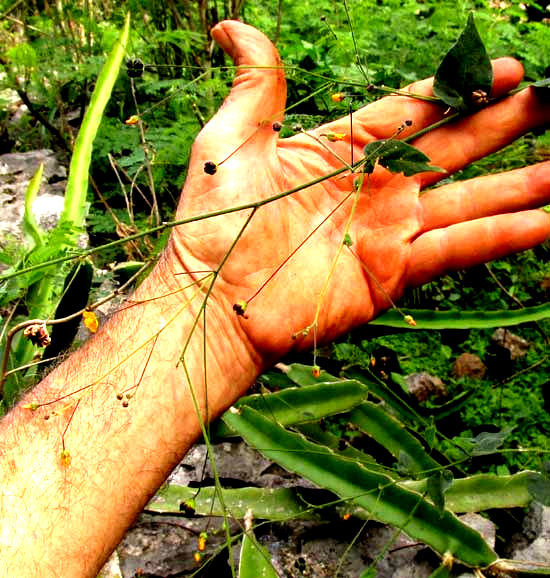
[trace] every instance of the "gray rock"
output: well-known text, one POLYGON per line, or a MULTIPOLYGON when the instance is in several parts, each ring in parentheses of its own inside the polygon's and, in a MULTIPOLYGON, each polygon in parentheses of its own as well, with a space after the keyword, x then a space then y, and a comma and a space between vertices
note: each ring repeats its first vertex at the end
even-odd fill
POLYGON ((39 224, 46 230, 53 228, 57 223, 63 208, 67 171, 65 166, 58 160, 53 151, 45 149, 30 152, 5 154, 0 156, 0 243, 8 236, 18 239, 22 238, 21 227, 24 211, 25 193, 29 183, 39 167, 40 163, 44 164, 42 183, 39 194, 33 206, 33 212, 39 224))
POLYGON ((510 359, 514 361, 526 355, 530 345, 528 341, 513 333, 505 328, 498 328, 491 337, 494 344, 508 350, 510 353, 510 359))
POLYGON ((469 353, 463 353, 457 358, 453 364, 452 370, 455 377, 470 377, 476 379, 482 379, 486 372, 486 367, 480 358, 476 355, 469 353))
POLYGON ((550 507, 544 506, 533 501, 523 522, 523 528, 522 532, 515 536, 512 540, 509 557, 513 559, 531 562, 536 562, 550 565, 550 507))
POLYGON ((411 374, 405 377, 409 392, 412 395, 420 402, 426 401, 428 399, 433 399, 437 400, 447 397, 447 390, 441 379, 426 372, 420 372, 411 374))

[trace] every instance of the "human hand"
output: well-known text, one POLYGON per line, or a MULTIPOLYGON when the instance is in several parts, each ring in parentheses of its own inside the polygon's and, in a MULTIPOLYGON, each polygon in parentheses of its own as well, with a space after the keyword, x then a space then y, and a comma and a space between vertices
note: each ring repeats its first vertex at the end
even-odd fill
MULTIPOLYGON (((420 285, 448 271, 471 266, 539 244, 550 236, 550 215, 534 209, 550 202, 550 162, 533 167, 448 185, 421 193, 448 174, 430 172, 408 177, 377 167, 372 175, 365 179, 349 229, 352 247, 342 246, 354 200, 354 180, 361 177, 348 171, 258 208, 220 271, 211 299, 267 364, 285 354, 292 346, 311 347, 314 334, 323 343, 375 317, 401 296, 405 288, 420 285), (248 303, 246 317, 237 315, 231 308, 237 302, 248 303), (332 264, 341 249, 334 270, 332 264)), ((306 133, 280 140, 272 122, 283 120, 286 96, 284 72, 272 43, 256 29, 235 21, 225 21, 213 28, 212 35, 239 67, 232 92, 221 109, 200 134, 194 146, 188 175, 177 217, 181 219, 262 200, 317 179, 345 166, 336 155, 348 163, 363 157, 362 147, 372 140, 392 137, 407 119, 413 122, 397 138, 409 136, 444 118, 446 106, 402 96, 388 96, 353 114, 353 148, 350 142, 349 116, 310 132, 321 141, 326 133, 344 133, 348 136, 338 142, 323 141, 325 147, 306 133), (215 174, 205 174, 204 166, 209 160, 219 165, 215 174)), ((499 149, 526 132, 550 120, 550 108, 539 101, 533 91, 528 89, 495 103, 472 115, 422 135, 411 143, 430 157, 430 163, 453 173, 480 158, 499 149)), ((175 228, 168 254, 174 270, 191 271, 217 270, 253 209, 247 209, 175 228)), ((495 60, 493 96, 501 96, 517 86, 522 76, 521 64, 511 59, 495 60)), ((407 87, 412 94, 431 95, 432 78, 407 87)))

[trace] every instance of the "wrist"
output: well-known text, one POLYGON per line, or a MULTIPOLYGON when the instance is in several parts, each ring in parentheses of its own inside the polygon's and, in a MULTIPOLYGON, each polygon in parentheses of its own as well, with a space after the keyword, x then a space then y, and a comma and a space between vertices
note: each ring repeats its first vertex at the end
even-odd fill
POLYGON ((173 261, 165 253, 152 273, 125 304, 91 340, 43 380, 4 421, 1 427, 4 457, 0 480, 7 498, 0 506, 0 546, 5 555, 0 563, 0 575, 16 568, 19 576, 95 576, 102 562, 118 544, 126 529, 200 434, 200 420, 215 418, 246 391, 259 369, 226 306, 221 292, 212 293, 204 310, 202 306, 208 287, 192 282, 184 283, 172 268, 173 261))

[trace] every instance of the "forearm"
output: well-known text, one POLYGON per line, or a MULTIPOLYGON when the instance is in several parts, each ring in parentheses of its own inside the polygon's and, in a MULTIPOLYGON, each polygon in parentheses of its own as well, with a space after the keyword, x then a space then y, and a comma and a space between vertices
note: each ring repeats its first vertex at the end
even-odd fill
POLYGON ((0 505, 1 548, 0 575, 10 577, 95 576, 101 564, 115 547, 129 525, 201 432, 192 392, 204 413, 206 393, 210 418, 220 413, 244 392, 256 375, 257 368, 234 326, 214 310, 207 315, 207 328, 204 332, 200 307, 205 293, 196 286, 180 291, 180 284, 165 282, 174 274, 160 266, 138 290, 129 303, 107 323, 94 339, 55 370, 4 419, 0 430, 3 458, 0 474, 2 501, 0 505), (215 336, 215 349, 208 340, 215 336))

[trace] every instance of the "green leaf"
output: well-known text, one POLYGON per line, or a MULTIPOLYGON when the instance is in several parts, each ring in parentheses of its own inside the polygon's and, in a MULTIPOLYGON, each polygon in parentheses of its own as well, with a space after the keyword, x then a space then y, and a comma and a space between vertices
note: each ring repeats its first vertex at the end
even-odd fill
POLYGON ((277 573, 270 562, 271 557, 268 551, 264 547, 259 544, 251 530, 244 533, 241 549, 239 568, 239 578, 279 578, 277 573))
MULTIPOLYGON (((530 471, 525 471, 512 475, 478 474, 464 478, 454 479, 444 491, 445 501, 445 508, 457 513, 476 512, 497 508, 526 507, 534 497, 530 493, 530 484, 538 484, 542 478, 541 474, 530 471)), ((420 492, 428 491, 428 479, 417 481, 403 481, 398 483, 403 487, 420 492)))
POLYGON ((367 159, 366 172, 370 173, 374 168, 376 162, 388 170, 393 173, 402 173, 406 176, 410 176, 427 171, 438 172, 447 172, 439 167, 428 165, 429 158, 420 150, 402 141, 394 139, 383 139, 368 143, 364 148, 364 154, 367 159))
POLYGON ((550 462, 545 462, 543 474, 532 474, 528 480, 527 486, 530 496, 540 503, 546 506, 550 506, 550 462))
POLYGON ((362 369, 357 366, 346 367, 344 373, 345 377, 358 381, 366 385, 369 389, 369 391, 385 402, 399 417, 399 419, 407 424, 416 426, 424 424, 424 419, 414 409, 410 407, 405 399, 400 397, 381 380, 376 377, 369 371, 362 369))
POLYGON ((442 563, 430 576, 429 578, 448 578, 450 575, 451 569, 448 564, 444 563, 442 563))
POLYGON ((362 431, 374 439, 401 461, 408 471, 416 474, 427 471, 437 470, 442 466, 429 456, 420 442, 398 421, 389 415, 386 409, 380 404, 375 404, 371 402, 365 402, 352 411, 349 420, 362 431))
POLYGON ((328 448, 308 441, 302 435, 290 432, 250 408, 232 408, 222 418, 228 426, 238 432, 246 442, 280 465, 335 493, 345 500, 351 500, 368 511, 373 518, 400 528, 412 537, 425 543, 441 554, 449 553, 469 565, 484 567, 495 561, 496 555, 477 532, 468 527, 447 511, 442 514, 421 495, 401 489, 391 477, 370 470, 352 461, 337 455, 328 448))
POLYGON ((323 519, 319 509, 308 505, 313 501, 320 503, 315 493, 322 493, 326 498, 326 492, 314 489, 298 488, 258 488, 254 487, 219 489, 213 486, 203 487, 199 491, 195 488, 173 484, 168 484, 159 491, 147 506, 147 510, 160 513, 182 512, 182 504, 192 505, 193 515, 202 516, 224 516, 224 506, 233 518, 244 519, 250 510, 254 519, 277 521, 285 521, 292 519, 319 521, 323 519), (223 494, 223 507, 220 501, 220 490, 223 494))
POLYGON ((43 232, 37 222, 32 209, 41 185, 44 165, 41 163, 36 172, 29 183, 25 193, 25 203, 22 228, 28 243, 35 247, 40 247, 43 243, 43 232))
POLYGON ((65 205, 59 224, 70 223, 77 227, 83 227, 87 207, 86 200, 93 143, 102 120, 103 114, 118 76, 121 63, 126 51, 130 29, 130 13, 126 17, 124 26, 97 79, 90 103, 85 115, 76 140, 71 160, 65 195, 65 205))
POLYGON ((416 326, 412 327, 404 321, 402 312, 393 309, 384 313, 368 323, 375 325, 403 328, 411 330, 432 329, 481 329, 510 326, 550 318, 550 302, 545 304, 510 311, 506 310, 486 311, 444 311, 422 310, 407 310, 412 316, 416 322, 416 326))
POLYGON ((340 381, 340 378, 331 375, 325 371, 321 370, 320 376, 316 378, 313 374, 313 370, 312 366, 295 363, 287 366, 283 366, 283 371, 289 379, 293 381, 296 384, 302 386, 308 386, 320 383, 321 382, 335 382, 340 381))
MULTIPOLYGON (((368 387, 354 380, 339 380, 338 382, 326 383, 311 385, 306 388, 293 387, 271 394, 257 394, 242 398, 236 403, 236 407, 252 407, 283 425, 291 425, 317 421, 324 417, 349 411, 362 402, 368 396, 368 387)), ((222 421, 213 432, 217 436, 235 435, 222 421)))
POLYGON ((445 492, 451 487, 453 480, 453 476, 451 470, 443 470, 435 473, 428 478, 427 483, 427 488, 428 496, 438 510, 442 513, 445 509, 445 492))
POLYGON ((514 428, 510 427, 497 432, 482 432, 474 438, 457 437, 453 440, 472 456, 477 456, 490 455, 496 453, 505 440, 514 428))
POLYGON ((462 112, 477 109, 490 94, 493 80, 493 73, 490 59, 475 25, 473 15, 470 14, 465 28, 460 37, 443 59, 435 75, 433 93, 449 106, 462 112))

